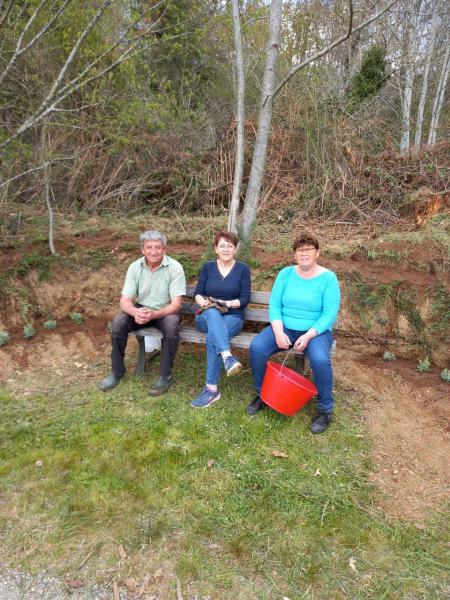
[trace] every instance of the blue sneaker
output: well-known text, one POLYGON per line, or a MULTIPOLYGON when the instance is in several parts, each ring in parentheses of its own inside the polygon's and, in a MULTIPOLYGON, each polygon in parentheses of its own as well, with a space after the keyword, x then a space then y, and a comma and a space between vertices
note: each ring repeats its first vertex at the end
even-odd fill
POLYGON ((231 355, 229 356, 228 356, 223 360, 225 369, 228 377, 236 374, 242 369, 242 365, 236 358, 231 355))
POLYGON ((195 408, 203 408, 207 407, 219 399, 221 395, 219 390, 214 391, 205 386, 196 398, 191 402, 191 406, 195 408))

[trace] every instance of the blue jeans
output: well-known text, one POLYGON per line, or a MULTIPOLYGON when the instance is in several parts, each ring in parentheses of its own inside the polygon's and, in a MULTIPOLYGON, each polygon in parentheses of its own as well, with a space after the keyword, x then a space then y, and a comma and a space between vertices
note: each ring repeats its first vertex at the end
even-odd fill
MULTIPOLYGON (((318 398, 317 407, 320 412, 331 413, 335 402, 332 395, 333 383, 333 374, 330 355, 333 338, 332 331, 328 330, 310 340, 304 352, 310 364, 314 377, 314 381, 318 391, 318 398)), ((250 347, 250 364, 252 369, 254 389, 259 393, 262 385, 268 359, 272 355, 280 351, 276 343, 272 327, 268 326, 254 338, 250 347)), ((284 331, 292 343, 305 332, 292 330, 284 327, 284 331)))
POLYGON ((206 384, 216 385, 219 381, 222 364, 221 352, 230 350, 229 340, 240 332, 243 326, 243 320, 239 315, 227 314, 222 315, 216 308, 211 308, 204 311, 195 317, 195 323, 197 328, 201 331, 207 334, 206 338, 207 358, 206 384))

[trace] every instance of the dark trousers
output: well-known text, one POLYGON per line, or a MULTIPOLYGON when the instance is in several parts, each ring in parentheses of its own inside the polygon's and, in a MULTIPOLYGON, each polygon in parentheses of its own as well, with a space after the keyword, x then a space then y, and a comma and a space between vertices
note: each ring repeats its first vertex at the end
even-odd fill
POLYGON ((122 312, 114 318, 112 325, 112 350, 111 354, 112 370, 113 374, 119 377, 125 373, 124 356, 130 332, 135 331, 141 328, 151 326, 155 327, 161 331, 163 335, 162 342, 162 348, 160 364, 160 375, 166 378, 170 377, 179 341, 179 330, 180 318, 179 314, 171 314, 151 321, 144 325, 139 325, 132 316, 122 312))

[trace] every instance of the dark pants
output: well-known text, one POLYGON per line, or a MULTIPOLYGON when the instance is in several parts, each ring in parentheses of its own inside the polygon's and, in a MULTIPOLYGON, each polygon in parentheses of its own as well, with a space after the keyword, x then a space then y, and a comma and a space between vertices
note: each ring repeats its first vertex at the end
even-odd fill
POLYGON ((124 357, 128 339, 130 332, 135 331, 141 328, 153 326, 160 330, 163 334, 162 343, 162 348, 160 364, 160 375, 166 378, 170 377, 179 340, 179 330, 180 318, 179 314, 171 314, 161 318, 153 320, 144 325, 138 325, 133 317, 125 313, 121 312, 114 319, 112 323, 112 350, 111 354, 112 370, 113 374, 119 377, 125 373, 124 357))

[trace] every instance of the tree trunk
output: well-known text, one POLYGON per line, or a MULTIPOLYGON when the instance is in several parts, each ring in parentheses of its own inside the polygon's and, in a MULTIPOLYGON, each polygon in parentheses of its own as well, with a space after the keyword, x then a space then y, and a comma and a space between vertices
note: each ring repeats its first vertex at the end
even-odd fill
POLYGON ((436 142, 437 130, 439 122, 440 114, 443 105, 449 72, 450 64, 450 40, 447 35, 446 42, 446 51, 439 80, 433 105, 428 141, 428 145, 432 145, 436 142))
POLYGON ((281 36, 282 10, 282 0, 272 0, 271 4, 269 26, 269 34, 266 61, 263 79, 261 97, 261 103, 251 169, 242 218, 242 230, 244 241, 247 241, 250 236, 252 226, 255 222, 258 202, 263 178, 269 134, 270 134, 273 102, 273 94, 275 89, 276 73, 276 64, 281 36))
POLYGON ((434 8, 427 53, 425 66, 422 78, 422 86, 417 115, 415 137, 414 145, 417 150, 420 148, 423 124, 423 118, 428 87, 428 82, 431 63, 438 25, 438 9, 440 0, 437 0, 434 8))
POLYGON ((244 166, 244 146, 245 100, 245 81, 244 64, 238 0, 231 0, 232 8, 235 48, 235 69, 236 91, 236 133, 235 156, 235 163, 232 196, 230 203, 228 225, 228 230, 237 233, 238 229, 237 221, 239 208, 244 166))
POLYGON ((43 125, 41 132, 41 158, 43 163, 44 183, 44 198, 48 212, 48 236, 49 248, 52 255, 56 254, 54 243, 54 215, 53 208, 50 196, 51 194, 51 176, 49 154, 49 147, 46 124, 43 125))
POLYGON ((415 50, 417 39, 417 27, 418 19, 417 15, 420 10, 422 0, 417 0, 407 8, 408 12, 406 19, 407 23, 406 28, 405 44, 403 60, 405 71, 405 81, 403 89, 403 93, 401 93, 402 107, 402 128, 400 146, 400 152, 405 155, 410 149, 411 109, 414 79, 415 77, 414 60, 415 50))

